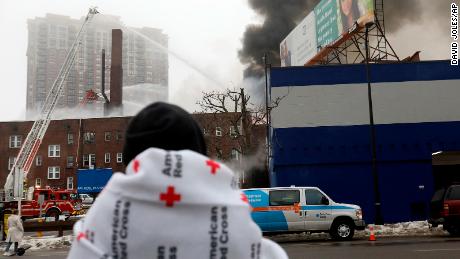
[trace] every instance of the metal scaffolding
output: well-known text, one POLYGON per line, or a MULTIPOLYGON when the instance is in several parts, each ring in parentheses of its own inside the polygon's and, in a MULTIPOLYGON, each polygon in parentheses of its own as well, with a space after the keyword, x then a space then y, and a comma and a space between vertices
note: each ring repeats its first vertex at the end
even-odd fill
MULTIPOLYGON (((365 44, 366 36, 366 28, 357 26, 347 34, 341 39, 337 40, 336 43, 326 47, 314 58, 306 65, 325 64, 345 64, 364 63, 366 60, 366 48, 365 44)), ((392 47, 385 35, 384 10, 384 0, 374 0, 375 12, 375 23, 365 25, 369 27, 368 35, 369 45, 369 63, 375 63, 401 61, 392 47)))

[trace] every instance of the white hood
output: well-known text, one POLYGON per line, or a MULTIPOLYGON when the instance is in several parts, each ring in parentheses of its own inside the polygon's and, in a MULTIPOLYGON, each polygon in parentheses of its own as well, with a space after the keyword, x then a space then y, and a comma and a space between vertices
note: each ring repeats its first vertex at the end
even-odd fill
POLYGON ((126 174, 117 173, 113 175, 106 187, 97 199, 84 220, 77 223, 74 228, 75 239, 68 258, 210 258, 288 258, 283 249, 275 243, 263 238, 260 229, 251 219, 250 208, 244 195, 240 190, 232 188, 233 174, 225 165, 217 163, 204 156, 192 151, 167 151, 152 148, 143 152, 128 165, 126 174))

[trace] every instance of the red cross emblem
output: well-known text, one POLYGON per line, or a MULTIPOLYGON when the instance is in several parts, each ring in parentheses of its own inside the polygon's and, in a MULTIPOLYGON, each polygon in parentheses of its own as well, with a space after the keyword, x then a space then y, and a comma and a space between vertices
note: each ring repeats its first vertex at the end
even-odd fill
POLYGON ((166 193, 160 193, 160 200, 166 202, 166 206, 169 207, 173 207, 175 201, 179 202, 181 198, 181 196, 180 194, 176 194, 173 186, 168 186, 167 191, 166 193))
POLYGON ((241 193, 241 200, 246 203, 249 203, 247 196, 243 193, 241 193))
POLYGON ((140 162, 136 159, 135 161, 134 159, 133 165, 133 169, 135 173, 137 173, 139 169, 140 165, 140 162))
POLYGON ((207 166, 210 166, 211 168, 211 174, 216 174, 218 168, 219 170, 220 166, 217 162, 216 162, 212 160, 207 160, 206 162, 207 166))
POLYGON ((79 232, 76 239, 78 240, 76 241, 80 241, 82 239, 86 239, 86 237, 85 233, 81 232, 79 232))

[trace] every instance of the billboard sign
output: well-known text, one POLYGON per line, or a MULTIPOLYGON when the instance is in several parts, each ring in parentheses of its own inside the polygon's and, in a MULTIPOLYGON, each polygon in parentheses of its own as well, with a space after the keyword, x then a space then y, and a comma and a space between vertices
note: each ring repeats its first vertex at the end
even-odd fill
POLYGON ((352 31, 356 28, 356 23, 360 28, 364 27, 366 23, 374 21, 374 0, 322 0, 314 9, 280 44, 280 52, 281 66, 303 66, 311 59, 322 49, 335 43, 338 39, 352 31))
POLYGON ((280 45, 280 52, 281 62, 282 66, 302 66, 305 64, 305 60, 308 60, 314 56, 317 52, 316 33, 314 29, 310 29, 316 27, 315 17, 314 13, 310 13, 307 17, 303 19, 299 25, 292 31, 280 45))

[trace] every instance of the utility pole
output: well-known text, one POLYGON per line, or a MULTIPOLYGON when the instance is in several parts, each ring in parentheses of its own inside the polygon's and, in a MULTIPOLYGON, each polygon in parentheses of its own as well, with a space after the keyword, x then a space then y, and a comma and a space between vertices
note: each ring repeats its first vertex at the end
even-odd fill
POLYGON ((266 52, 263 57, 264 61, 265 85, 265 100, 266 132, 266 155, 267 153, 266 160, 266 167, 268 175, 269 182, 269 186, 272 186, 271 183, 270 162, 271 148, 270 125, 270 95, 268 81, 268 71, 270 67, 269 63, 268 62, 268 56, 266 52))
POLYGON ((250 152, 251 144, 250 146, 251 140, 251 134, 249 133, 248 124, 248 119, 246 107, 246 101, 245 97, 244 88, 241 88, 240 91, 242 105, 241 106, 242 120, 242 124, 244 135, 244 154, 249 153, 251 153, 250 152))
POLYGON ((368 37, 369 31, 369 27, 373 24, 366 24, 365 40, 366 62, 366 76, 368 87, 368 101, 369 109, 370 131, 371 144, 372 160, 372 169, 374 188, 375 210, 375 224, 379 225, 383 224, 383 218, 381 208, 381 199, 379 187, 379 179, 377 163, 376 140, 375 126, 374 121, 373 110, 372 91, 370 75, 369 56, 369 41, 368 37))

